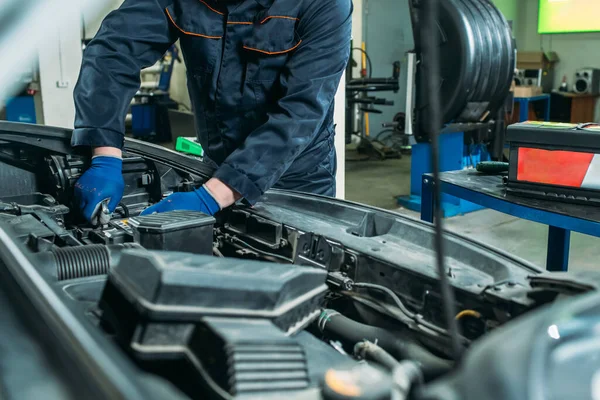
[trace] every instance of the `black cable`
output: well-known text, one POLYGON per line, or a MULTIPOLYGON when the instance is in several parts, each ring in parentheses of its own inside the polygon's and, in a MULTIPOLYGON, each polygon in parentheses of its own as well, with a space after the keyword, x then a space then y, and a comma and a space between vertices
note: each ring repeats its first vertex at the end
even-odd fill
POLYGON ((367 52, 361 48, 355 47, 351 49, 353 50, 357 50, 362 52, 366 57, 369 67, 369 78, 373 77, 372 76, 373 71, 372 64, 371 60, 367 52))
POLYGON ((286 262, 287 263, 293 263, 294 261, 284 256, 258 249, 252 246, 246 242, 241 239, 233 236, 230 238, 232 242, 236 242, 243 246, 244 246, 257 253, 261 254, 261 255, 270 257, 278 259, 286 262))
POLYGON ((353 286, 359 288, 364 288, 373 289, 385 292, 387 294, 392 298, 400 310, 407 316, 414 320, 415 314, 409 310, 402 302, 401 300, 393 291, 386 287, 380 285, 368 283, 354 283, 353 286))
POLYGON ((424 6, 424 17, 420 32, 421 39, 423 43, 423 55, 428 73, 426 78, 428 98, 430 109, 429 119, 430 123, 431 153, 431 162, 434 185, 434 227, 435 231, 434 244, 436 256, 436 265, 440 282, 440 290, 446 322, 451 339, 454 356, 456 361, 460 360, 462 353, 462 347, 460 343, 460 335, 458 323, 455 319, 456 312, 454 292, 447 275, 444 263, 443 214, 441 204, 440 167, 439 162, 439 133, 442 127, 441 108, 439 93, 440 71, 440 63, 438 41, 438 28, 437 24, 439 7, 439 0, 426 0, 424 6))
POLYGON ((118 205, 119 208, 120 206, 123 211, 123 214, 124 218, 128 218, 130 217, 130 213, 128 207, 123 203, 121 201, 118 205))
POLYGON ((415 322, 416 324, 428 329, 438 334, 446 336, 451 335, 448 331, 428 321, 424 320, 422 316, 418 314, 414 313, 407 309, 400 299, 393 291, 388 288, 381 285, 374 284, 368 283, 354 283, 352 287, 367 288, 382 291, 389 295, 394 301, 402 313, 407 317, 415 322))

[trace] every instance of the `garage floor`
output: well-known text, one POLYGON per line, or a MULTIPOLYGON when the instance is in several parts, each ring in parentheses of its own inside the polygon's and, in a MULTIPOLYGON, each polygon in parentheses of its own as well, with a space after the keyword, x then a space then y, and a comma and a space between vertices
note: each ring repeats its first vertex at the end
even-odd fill
MULTIPOLYGON (((484 210, 447 219, 446 229, 476 238, 482 242, 516 255, 544 268, 546 259, 547 226, 523 220, 490 210, 484 210)), ((419 214, 408 210, 397 208, 395 196, 410 194, 410 155, 400 160, 372 161, 346 161, 346 198, 351 201, 355 201, 386 209, 393 210, 419 219, 419 214)), ((570 270, 587 270, 599 268, 600 252, 600 239, 572 232, 571 241, 570 270)))

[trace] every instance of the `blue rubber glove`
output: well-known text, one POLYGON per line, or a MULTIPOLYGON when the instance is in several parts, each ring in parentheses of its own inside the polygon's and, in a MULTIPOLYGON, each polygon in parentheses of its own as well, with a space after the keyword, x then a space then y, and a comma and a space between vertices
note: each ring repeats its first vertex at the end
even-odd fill
MULTIPOLYGON (((125 184, 122 175, 122 160, 119 158, 104 156, 98 156, 93 158, 90 167, 79 179, 75 185, 75 198, 79 205, 84 217, 90 222, 95 225, 99 223, 107 223, 102 218, 102 203, 104 202, 108 212, 113 213, 123 196, 125 184)), ((110 217, 110 213, 109 215, 103 218, 110 217)))
POLYGON ((140 215, 147 215, 155 213, 160 213, 178 210, 199 211, 208 215, 213 215, 219 211, 220 207, 217 202, 204 186, 192 192, 181 192, 175 193, 158 203, 144 210, 140 215))

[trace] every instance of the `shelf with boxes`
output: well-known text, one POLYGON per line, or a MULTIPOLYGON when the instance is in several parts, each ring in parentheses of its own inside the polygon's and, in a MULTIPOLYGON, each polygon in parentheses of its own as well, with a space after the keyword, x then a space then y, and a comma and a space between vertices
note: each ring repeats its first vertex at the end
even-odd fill
POLYGON ((525 52, 519 51, 517 54, 517 69, 515 72, 515 76, 513 89, 515 101, 515 109, 511 123, 521 122, 527 120, 550 120, 551 98, 549 94, 552 90, 554 83, 554 65, 560 60, 556 52, 525 52))

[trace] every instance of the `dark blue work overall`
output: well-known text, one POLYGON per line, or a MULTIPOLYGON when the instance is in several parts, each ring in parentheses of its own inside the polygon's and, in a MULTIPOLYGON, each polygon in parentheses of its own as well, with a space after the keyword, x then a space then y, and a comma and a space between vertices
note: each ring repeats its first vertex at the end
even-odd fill
POLYGON ((208 156, 218 167, 215 176, 237 191, 252 205, 269 187, 282 188, 333 196, 335 191, 336 158, 334 144, 333 99, 349 58, 352 0, 128 0, 105 19, 99 32, 84 52, 82 71, 75 91, 76 119, 72 145, 123 147, 124 120, 131 99, 140 86, 140 69, 154 64, 175 41, 179 38, 187 69, 188 87, 196 120, 198 138, 208 156))

